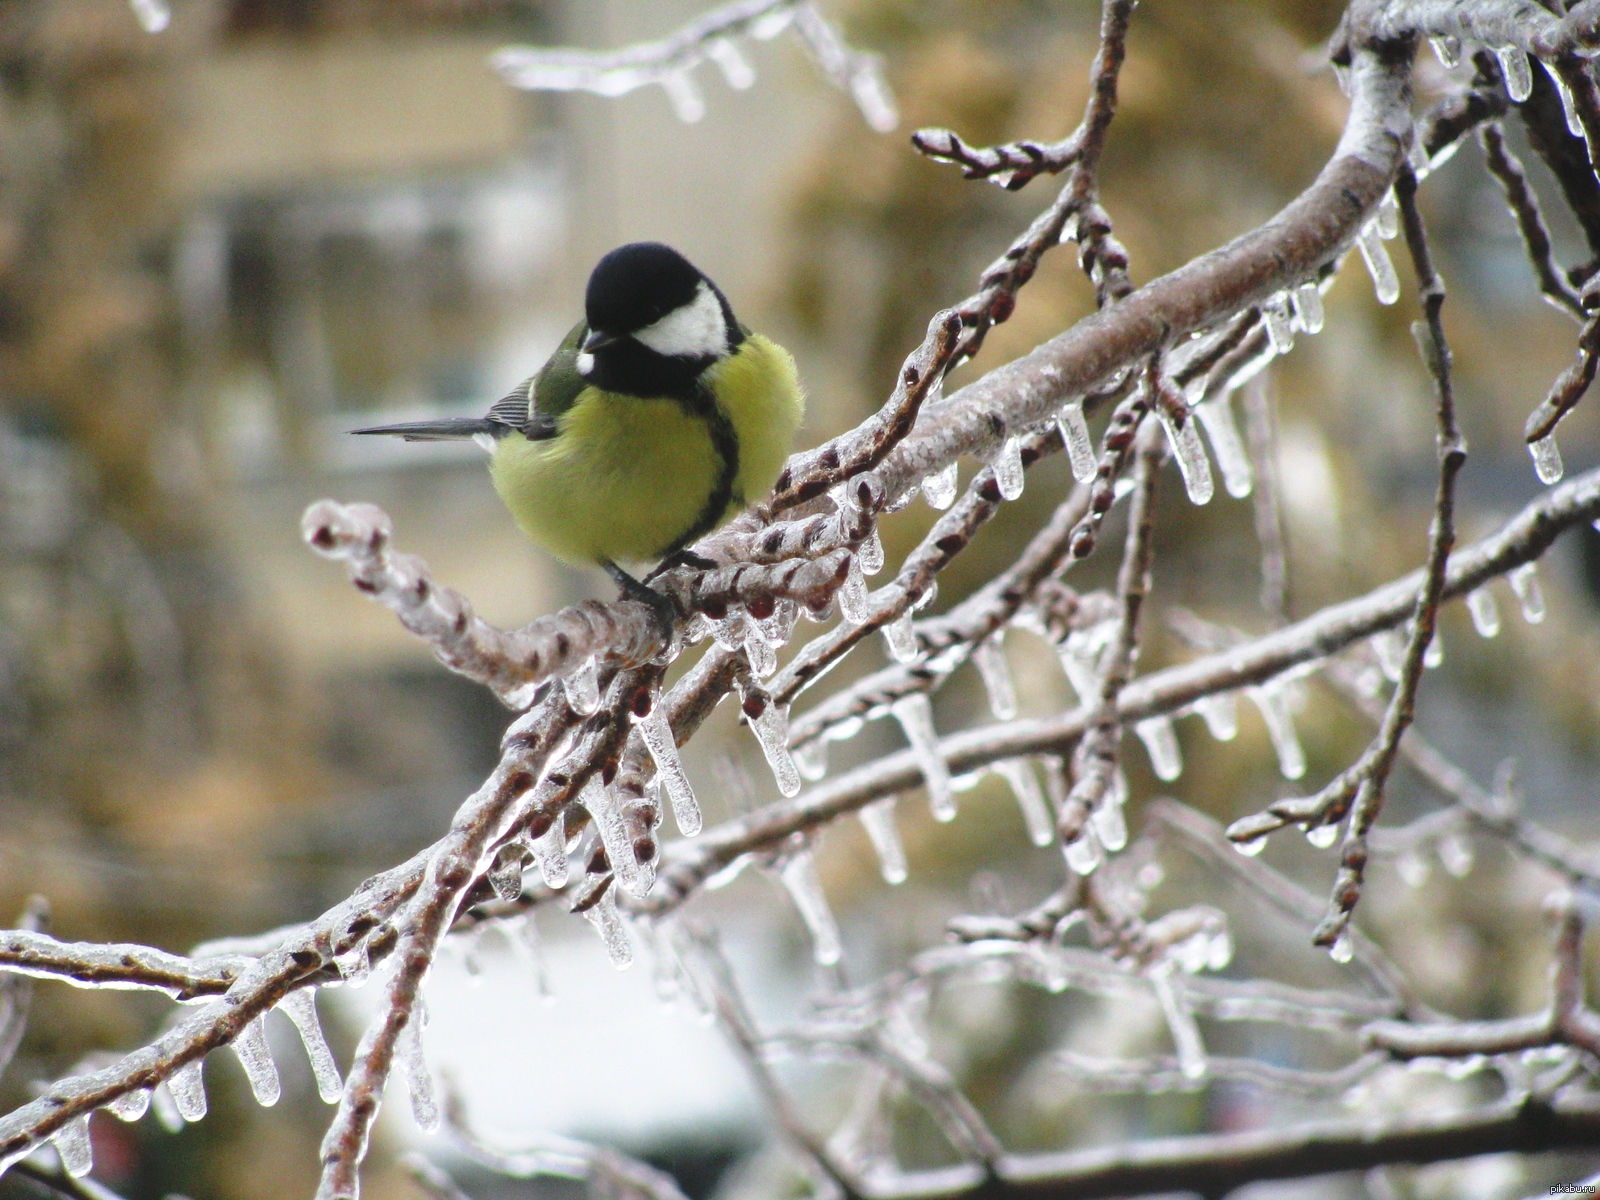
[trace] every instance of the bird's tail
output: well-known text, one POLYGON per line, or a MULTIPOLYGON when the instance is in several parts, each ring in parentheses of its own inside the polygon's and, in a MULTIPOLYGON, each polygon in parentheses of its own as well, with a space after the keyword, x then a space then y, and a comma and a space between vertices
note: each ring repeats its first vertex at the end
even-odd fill
POLYGON ((351 430, 351 434, 396 436, 408 441, 436 441, 463 440, 484 436, 496 437, 507 432, 507 426, 487 418, 441 418, 432 420, 408 422, 351 430))

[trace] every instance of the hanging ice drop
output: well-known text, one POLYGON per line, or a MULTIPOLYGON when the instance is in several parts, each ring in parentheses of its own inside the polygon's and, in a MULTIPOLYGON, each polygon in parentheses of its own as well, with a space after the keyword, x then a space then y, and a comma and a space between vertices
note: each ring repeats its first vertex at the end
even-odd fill
POLYGON ((441 1119, 432 1076, 426 1060, 422 1035, 424 1020, 424 1012, 420 999, 397 1037, 396 1055, 404 1072, 410 1095, 412 1114, 418 1128, 425 1132, 434 1132, 440 1127, 441 1119))
POLYGON ((1381 199, 1374 218, 1374 223, 1379 237, 1385 240, 1393 240, 1399 233, 1399 209, 1392 186, 1381 199))
POLYGON ((1459 38, 1449 35, 1429 38, 1429 44, 1440 64, 1447 69, 1452 69, 1459 63, 1461 52, 1461 43, 1459 38))
POLYGON ((924 478, 921 485, 922 494, 930 506, 938 510, 948 509, 956 498, 958 478, 958 464, 952 461, 948 466, 924 478))
POLYGON ((776 651, 769 641, 760 633, 753 621, 747 621, 743 648, 752 671, 758 679, 768 678, 776 671, 778 664, 776 651))
POLYGON ((1459 832, 1453 832, 1440 838, 1436 846, 1436 850, 1441 863, 1449 874, 1456 878, 1464 878, 1470 873, 1474 862, 1474 852, 1470 841, 1459 832))
POLYGON ((923 693, 915 693, 896 700, 890 708, 901 726, 926 783, 931 814, 936 821, 949 822, 955 818, 956 808, 949 769, 939 750, 929 698, 923 693))
POLYGON ((1508 579, 1520 602, 1523 618, 1529 624, 1539 624, 1546 618, 1546 608, 1535 562, 1528 562, 1509 572, 1508 579))
POLYGON ((817 736, 809 741, 791 749, 791 755, 803 779, 814 782, 826 777, 828 761, 827 742, 823 736, 817 736))
POLYGON ((146 33, 153 34, 160 33, 170 25, 171 13, 168 0, 132 0, 132 7, 136 18, 141 27, 146 33))
POLYGON ((1097 466, 1092 439, 1080 401, 1072 401, 1062 407, 1056 419, 1068 454, 1071 471, 1075 480, 1080 483, 1087 483, 1095 477, 1097 466))
POLYGON ((1544 63, 1545 70, 1555 88, 1562 103, 1564 118, 1568 131, 1573 137, 1580 138, 1585 136, 1580 115, 1577 110, 1571 91, 1557 69, 1552 64, 1544 63))
POLYGON ((582 662, 577 669, 563 679, 563 686, 569 705, 579 715, 590 715, 598 710, 601 700, 599 688, 598 656, 591 655, 582 662))
POLYGON ((633 896, 640 897, 647 895, 654 881, 655 858, 643 865, 638 862, 627 825, 616 793, 604 784, 598 771, 589 776, 578 798, 580 803, 593 819, 617 882, 633 896))
POLYGON ((753 718, 746 709, 747 720, 760 745, 782 796, 789 797, 798 794, 802 785, 800 773, 788 749, 788 733, 789 715, 787 707, 780 705, 769 698, 762 697, 763 706, 753 718))
POLYGON ((1020 808, 1029 838, 1033 845, 1041 847, 1049 845, 1054 838, 1054 823, 1042 790, 1029 760, 1022 758, 1000 760, 994 764, 994 770, 1007 780, 1020 808))
POLYGON ((1268 838, 1265 834, 1246 841, 1237 841, 1233 843, 1236 851, 1246 857, 1257 857, 1265 850, 1268 838))
POLYGON ((780 869, 780 876, 811 935, 814 960, 821 965, 828 966, 839 962, 842 952, 837 926, 818 877, 811 850, 801 849, 791 854, 780 869))
POLYGON ((997 720, 1008 721, 1016 717, 1018 710, 1017 698, 1009 665, 1004 648, 1004 631, 1000 630, 977 644, 972 651, 972 658, 983 681, 991 712, 997 720))
POLYGON ((567 860, 564 812, 558 812, 551 827, 542 835, 532 842, 532 851, 545 886, 553 890, 560 890, 566 886, 569 874, 569 865, 567 860))
POLYGON ((258 1017, 246 1025, 232 1043, 232 1047, 243 1066, 255 1099, 263 1108, 275 1105, 281 1094, 280 1080, 267 1041, 263 1017, 258 1017))
POLYGON ((675 822, 684 837, 693 837, 700 832, 702 821, 700 809, 679 755, 675 736, 657 702, 645 716, 635 718, 635 723, 651 754, 673 810, 675 822))
POLYGON ((304 986, 288 994, 277 1006, 291 1021, 299 1033, 312 1069, 319 1097, 326 1103, 337 1103, 342 1093, 342 1083, 336 1063, 322 1031, 315 1004, 315 989, 304 986))
POLYGON ((702 119, 705 113, 705 104, 698 86, 688 72, 679 70, 670 72, 661 78, 660 82, 667 94, 676 116, 685 123, 696 123, 702 119))
MULTIPOLYGON (((203 1076, 203 1060, 198 1058, 177 1069, 166 1081, 166 1089, 175 1108, 182 1121, 193 1123, 204 1118, 208 1108, 203 1076)), ((159 1117, 161 1092, 158 1088, 154 1097, 159 1117)))
POLYGON ((1324 323, 1324 310, 1320 290, 1315 280, 1303 283, 1296 288, 1294 295, 1296 313, 1299 324, 1306 333, 1315 335, 1322 330, 1324 323))
POLYGON ((1281 774, 1287 779, 1296 780, 1305 775, 1306 763, 1283 689, 1269 685, 1249 688, 1248 693, 1260 712, 1278 757, 1281 774))
POLYGON ((1500 630, 1500 619, 1498 608, 1488 585, 1486 584, 1469 593, 1466 598, 1466 604, 1474 626, 1478 634, 1485 638, 1494 638, 1500 630))
POLYGON ((1195 702, 1195 707, 1204 720, 1212 737, 1219 741, 1227 742, 1233 740, 1237 733, 1237 711, 1235 693, 1225 692, 1206 696, 1195 702))
POLYGON ((1154 772, 1163 782, 1172 782, 1182 774, 1182 760, 1179 745, 1171 719, 1164 715, 1137 722, 1134 727, 1148 754, 1154 772))
POLYGON ((1348 928, 1344 928, 1339 933, 1329 951, 1330 958, 1337 963, 1346 964, 1353 960, 1354 954, 1353 942, 1348 928))
POLYGON ((1006 501, 1014 501, 1022 495, 1025 482, 1025 473, 1021 456, 1021 438, 1007 435, 1003 440, 991 464, 995 479, 1001 498, 1006 501))
POLYGON ((1090 814, 1090 824, 1095 836, 1107 851, 1115 853, 1126 846, 1128 837, 1124 806, 1113 789, 1101 801, 1090 814))
POLYGON ((1374 285, 1377 301, 1383 305, 1393 305, 1399 298, 1399 282, 1392 263, 1376 228, 1376 222, 1369 222, 1358 235, 1357 243, 1374 285))
POLYGON ((63 1170, 74 1180, 88 1175, 94 1165, 88 1115, 71 1120, 57 1131, 52 1140, 59 1156, 63 1170))
POLYGON ((617 909, 614 888, 608 887, 598 902, 584 911, 582 915, 595 927, 601 938, 613 966, 619 970, 625 970, 633 964, 633 947, 624 923, 617 909))
POLYGON ((1326 849, 1332 846, 1339 836, 1339 827, 1337 823, 1330 822, 1305 829, 1304 835, 1308 843, 1316 849, 1326 849))
POLYGON ((1444 662, 1444 655, 1441 636, 1437 628, 1424 651, 1422 663, 1425 669, 1437 669, 1444 662))
POLYGON ((849 561, 847 576, 837 592, 840 614, 848 624, 860 625, 869 618, 868 594, 858 555, 852 555, 849 561))
POLYGON ((909 609, 881 628, 891 659, 899 663, 910 663, 916 661, 918 654, 918 644, 914 630, 912 613, 909 609))
POLYGON ((135 1122, 142 1118, 149 1108, 151 1101, 151 1090, 142 1088, 125 1093, 109 1103, 106 1107, 117 1118, 126 1122, 135 1122))
POLYGON ((893 885, 903 882, 907 876, 907 861, 895 819, 895 798, 891 796, 865 806, 857 813, 877 855, 882 876, 886 883, 893 885))
POLYGON ((1540 481, 1548 485, 1558 483, 1564 475, 1564 466, 1561 454, 1553 433, 1527 444, 1535 466, 1536 474, 1540 481))
POLYGON ((754 70, 734 42, 726 38, 716 38, 705 44, 706 55, 718 66, 729 86, 736 90, 746 90, 754 84, 756 76, 754 70))
POLYGON ((873 576, 881 572, 885 564, 885 552, 878 529, 874 526, 861 544, 857 552, 864 575, 873 576))
POLYGON ((1171 962, 1162 964, 1150 972, 1151 981, 1172 1036, 1181 1073, 1188 1079, 1198 1079, 1205 1076, 1207 1069, 1205 1050, 1193 1012, 1186 999, 1179 995, 1173 979, 1171 962))
POLYGON ((1262 305, 1262 315, 1272 349, 1279 355, 1289 354, 1294 348, 1294 329, 1286 298, 1282 293, 1271 298, 1262 305))
POLYGON ((1229 392, 1224 391, 1214 398, 1194 406, 1192 412, 1199 417, 1210 440, 1227 491, 1234 499, 1250 496, 1253 484, 1251 467, 1233 418, 1229 392))
POLYGON ((1092 825, 1083 830, 1079 837, 1064 845, 1063 850, 1069 868, 1078 875, 1085 876, 1092 874, 1104 858, 1092 825))
POLYGON ((1521 49, 1514 46, 1507 46, 1494 50, 1504 78, 1508 97, 1515 103, 1521 103, 1529 99, 1532 89, 1532 75, 1528 55, 1521 49))
POLYGON ((1159 416, 1180 471, 1189 500, 1196 505, 1204 505, 1212 498, 1214 487, 1208 461, 1197 430, 1197 422, 1192 410, 1180 426, 1166 407, 1160 407, 1159 416))

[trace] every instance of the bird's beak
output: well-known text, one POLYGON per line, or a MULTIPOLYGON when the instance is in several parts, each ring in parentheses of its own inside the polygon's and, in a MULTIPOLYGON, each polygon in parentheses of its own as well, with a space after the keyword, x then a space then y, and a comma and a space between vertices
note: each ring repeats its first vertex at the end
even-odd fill
POLYGON ((599 330, 591 330, 585 338, 581 347, 584 352, 592 354, 598 350, 622 340, 622 336, 599 330))

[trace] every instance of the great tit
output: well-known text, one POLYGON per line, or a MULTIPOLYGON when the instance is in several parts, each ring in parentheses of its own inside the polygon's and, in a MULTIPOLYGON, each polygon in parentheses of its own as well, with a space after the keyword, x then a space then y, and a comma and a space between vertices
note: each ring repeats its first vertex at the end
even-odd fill
POLYGON ((517 523, 532 540, 566 563, 600 565, 629 596, 646 601, 669 628, 671 610, 662 596, 618 564, 683 560, 687 546, 770 492, 803 416, 804 400, 793 359, 781 346, 739 324, 723 291, 678 252, 661 243, 639 242, 613 249, 596 264, 587 284, 584 315, 541 369, 492 406, 484 417, 409 422, 351 431, 398 436, 411 441, 475 439, 489 451, 492 483, 517 523))

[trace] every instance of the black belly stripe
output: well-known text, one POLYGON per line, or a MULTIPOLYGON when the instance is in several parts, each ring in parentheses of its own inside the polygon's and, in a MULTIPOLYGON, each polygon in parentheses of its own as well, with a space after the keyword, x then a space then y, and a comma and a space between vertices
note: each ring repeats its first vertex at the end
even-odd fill
POLYGON ((704 421, 714 449, 722 461, 722 470, 699 515, 689 529, 661 551, 661 557, 666 557, 684 548, 717 526, 730 503, 739 498, 735 486, 739 471, 739 440, 731 422, 704 384, 697 384, 693 398, 680 400, 686 411, 704 421))

